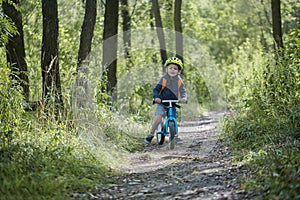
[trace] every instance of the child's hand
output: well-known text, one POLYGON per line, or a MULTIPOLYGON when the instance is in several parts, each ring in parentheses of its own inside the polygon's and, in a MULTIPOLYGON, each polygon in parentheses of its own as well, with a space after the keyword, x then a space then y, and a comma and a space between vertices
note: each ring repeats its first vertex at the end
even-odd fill
POLYGON ((161 99, 160 98, 156 98, 154 99, 155 103, 160 104, 161 103, 161 99))
POLYGON ((187 99, 186 98, 182 98, 180 101, 181 103, 186 104, 187 103, 187 99))

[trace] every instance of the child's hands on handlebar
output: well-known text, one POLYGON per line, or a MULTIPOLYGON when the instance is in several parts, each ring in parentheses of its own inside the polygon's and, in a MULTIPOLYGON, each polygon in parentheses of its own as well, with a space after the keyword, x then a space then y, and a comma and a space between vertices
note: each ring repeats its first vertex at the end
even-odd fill
POLYGON ((161 99, 159 98, 155 98, 154 101, 154 103, 160 104, 161 103, 161 99))
POLYGON ((182 98, 180 101, 180 103, 185 104, 187 103, 187 99, 186 98, 182 98))
MULTIPOLYGON (((155 98, 153 101, 153 103, 155 103, 159 104, 163 101, 159 98, 155 98)), ((182 98, 179 102, 183 104, 187 104, 187 99, 186 98, 182 98)))

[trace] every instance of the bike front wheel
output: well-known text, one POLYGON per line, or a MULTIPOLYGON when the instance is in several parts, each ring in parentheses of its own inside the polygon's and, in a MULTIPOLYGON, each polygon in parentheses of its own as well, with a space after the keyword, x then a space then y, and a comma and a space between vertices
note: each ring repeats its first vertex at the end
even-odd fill
POLYGON ((160 123, 156 132, 157 143, 160 145, 162 145, 164 143, 165 139, 165 137, 163 129, 163 123, 160 123))
POLYGON ((170 143, 169 141, 170 145, 170 149, 174 149, 175 145, 175 137, 176 133, 175 122, 171 121, 169 123, 169 133, 170 143))

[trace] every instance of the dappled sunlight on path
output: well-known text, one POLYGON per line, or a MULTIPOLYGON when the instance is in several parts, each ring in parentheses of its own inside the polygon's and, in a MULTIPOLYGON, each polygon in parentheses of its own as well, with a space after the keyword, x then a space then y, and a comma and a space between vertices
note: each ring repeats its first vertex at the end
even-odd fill
POLYGON ((114 184, 109 185, 105 188, 92 195, 92 199, 250 199, 252 194, 249 194, 242 190, 237 181, 238 176, 247 173, 242 166, 236 166, 232 164, 229 150, 219 138, 220 134, 218 130, 219 120, 222 116, 226 115, 226 112, 212 112, 193 121, 181 122, 179 129, 183 144, 176 145, 174 150, 170 150, 168 144, 158 145, 154 140, 152 144, 145 146, 144 152, 140 152, 131 154, 127 157, 127 163, 122 166, 124 170, 124 174, 116 179, 119 180, 114 184))

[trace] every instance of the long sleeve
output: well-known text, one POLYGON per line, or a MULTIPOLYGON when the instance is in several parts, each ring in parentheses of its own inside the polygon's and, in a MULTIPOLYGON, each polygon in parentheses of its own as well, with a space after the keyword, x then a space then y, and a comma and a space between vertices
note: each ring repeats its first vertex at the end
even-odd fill
POLYGON ((154 89, 153 90, 153 98, 156 99, 154 98, 159 98, 159 93, 162 87, 162 79, 163 79, 162 77, 156 85, 154 89))
POLYGON ((179 87, 180 93, 181 98, 183 98, 187 99, 187 94, 185 86, 183 82, 182 83, 180 89, 179 87))

